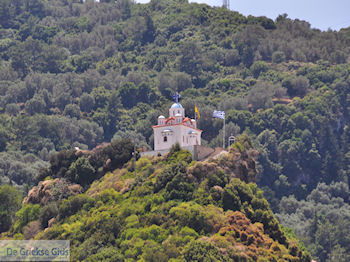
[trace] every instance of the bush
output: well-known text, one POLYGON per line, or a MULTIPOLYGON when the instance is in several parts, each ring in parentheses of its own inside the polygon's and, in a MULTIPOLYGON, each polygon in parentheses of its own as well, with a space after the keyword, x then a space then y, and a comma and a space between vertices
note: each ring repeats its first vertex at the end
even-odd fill
POLYGON ((277 51, 273 53, 272 56, 272 62, 275 63, 280 63, 285 62, 286 58, 284 52, 280 51, 277 51))
POLYGON ((200 262, 211 261, 218 261, 216 262, 222 261, 222 262, 226 261, 230 261, 230 258, 221 253, 220 250, 210 243, 198 240, 197 241, 193 241, 187 246, 183 252, 183 256, 185 261, 196 261, 200 262))
POLYGON ((81 184, 83 186, 85 186, 93 182, 95 178, 96 174, 96 172, 95 168, 91 165, 89 160, 85 157, 80 157, 74 162, 73 162, 69 168, 68 173, 68 178, 73 182, 81 184))
POLYGON ((74 196, 73 196, 66 200, 63 200, 58 209, 59 219, 61 220, 74 214, 78 212, 85 206, 87 208, 92 207, 94 203, 94 199, 86 195, 82 194, 74 196))
POLYGON ((20 208, 22 196, 20 192, 15 188, 11 186, 7 185, 1 185, 0 188, 0 233, 9 230, 14 220, 16 211, 20 208))
POLYGON ((41 211, 40 205, 38 204, 25 204, 16 214, 16 220, 13 226, 13 231, 17 233, 22 232, 23 227, 27 225, 30 222, 38 219, 41 211))
POLYGON ((96 262, 105 261, 122 262, 124 261, 124 257, 122 255, 119 250, 118 250, 114 247, 107 247, 99 249, 97 254, 94 254, 90 256, 85 259, 86 262, 96 262))
POLYGON ((269 68, 266 62, 260 61, 256 61, 258 62, 254 62, 254 63, 250 68, 251 72, 252 72, 254 77, 257 78, 259 77, 261 73, 266 72, 269 68))
POLYGON ((48 205, 44 206, 41 210, 39 217, 39 220, 42 228, 46 228, 48 227, 48 223, 50 219, 55 218, 58 214, 58 208, 56 203, 49 203, 48 205))

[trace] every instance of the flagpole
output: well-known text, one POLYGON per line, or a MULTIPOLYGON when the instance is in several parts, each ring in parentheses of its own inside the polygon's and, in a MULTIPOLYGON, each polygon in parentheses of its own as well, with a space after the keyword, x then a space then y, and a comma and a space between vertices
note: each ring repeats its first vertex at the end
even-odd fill
POLYGON ((224 114, 224 118, 223 121, 224 119, 223 130, 223 147, 225 150, 225 116, 224 114))
POLYGON ((197 115, 196 110, 194 110, 195 112, 194 111, 195 115, 195 120, 197 123, 197 115))

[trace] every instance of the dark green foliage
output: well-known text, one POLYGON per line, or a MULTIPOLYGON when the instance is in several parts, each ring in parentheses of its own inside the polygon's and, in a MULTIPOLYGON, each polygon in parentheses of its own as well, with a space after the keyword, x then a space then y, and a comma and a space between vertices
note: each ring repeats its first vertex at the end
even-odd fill
POLYGON ((255 185, 251 184, 247 184, 237 179, 233 179, 230 183, 225 186, 224 191, 222 195, 222 205, 225 210, 229 209, 235 211, 241 211, 247 214, 247 217, 254 222, 259 222, 263 224, 266 231, 270 236, 272 238, 284 244, 286 243, 286 238, 283 233, 276 219, 273 214, 270 210, 268 202, 262 197, 262 191, 259 191, 255 185))
POLYGON ((129 82, 125 82, 119 89, 119 95, 121 99, 121 101, 124 107, 129 109, 130 108, 134 107, 138 103, 142 102, 143 103, 152 103, 154 102, 156 98, 156 94, 154 92, 147 83, 141 83, 138 87, 133 83, 129 82))
POLYGON ((154 189, 156 193, 157 192, 163 188, 177 176, 183 174, 184 171, 186 166, 185 167, 184 163, 179 162, 181 163, 176 162, 178 163, 173 163, 173 164, 169 166, 165 169, 163 171, 157 178, 154 189))
POLYGON ((199 73, 200 67, 202 63, 201 58, 202 57, 201 52, 201 48, 197 42, 187 42, 183 43, 180 50, 181 54, 179 61, 179 70, 187 73, 191 75, 195 75, 199 73))
POLYGON ((192 198, 192 194, 194 190, 194 187, 192 179, 191 179, 187 176, 186 175, 181 173, 182 174, 177 174, 171 181, 166 184, 166 189, 167 193, 165 194, 165 198, 169 200, 175 199, 184 200, 188 200, 192 198))
POLYGON ((52 156, 50 160, 50 173, 47 175, 54 175, 58 177, 65 177, 65 174, 68 170, 72 163, 78 159, 77 155, 76 155, 74 150, 71 150, 67 151, 62 151, 52 156))
POLYGON ((303 96, 307 93, 309 86, 310 86, 309 81, 306 77, 301 77, 303 76, 299 77, 298 77, 290 79, 286 79, 282 84, 283 86, 287 88, 287 91, 289 95, 294 96, 303 96))
POLYGON ((80 108, 82 112, 91 112, 92 108, 93 110, 95 106, 95 101, 94 97, 86 93, 84 93, 80 98, 79 102, 80 108))
POLYGON ((230 259, 229 258, 220 253, 217 248, 209 243, 204 242, 200 241, 193 241, 195 242, 191 242, 184 252, 184 257, 185 261, 194 261, 198 262, 213 261, 227 261, 230 259))
POLYGON ((123 257, 117 249, 113 247, 108 247, 100 249, 98 253, 90 256, 84 261, 90 262, 109 261, 122 262, 124 261, 123 257))
POLYGON ((71 164, 67 172, 68 179, 73 182, 80 184, 84 186, 91 183, 95 178, 96 180, 95 175, 96 171, 92 165, 90 163, 89 159, 85 157, 80 157, 75 161, 71 164))
POLYGON ((286 58, 284 52, 282 51, 277 51, 273 53, 272 56, 272 62, 274 63, 278 63, 276 64, 280 63, 285 62, 286 58))
POLYGON ((349 230, 350 220, 349 207, 350 199, 349 188, 347 184, 343 183, 335 183, 328 185, 321 183, 307 196, 306 200, 297 201, 293 195, 282 199, 279 205, 279 212, 278 216, 282 222, 289 226, 294 228, 297 235, 304 240, 306 244, 310 247, 310 250, 314 256, 318 257, 321 262, 328 261, 346 261, 349 257, 349 230), (291 215, 297 219, 290 220, 291 215), (306 221, 302 224, 297 221, 306 221))
POLYGON ((50 219, 55 218, 58 214, 58 208, 56 203, 50 203, 42 208, 39 216, 39 220, 42 228, 46 228, 48 227, 48 223, 50 219))
POLYGON ((72 215, 80 211, 84 206, 88 208, 93 205, 94 201, 93 199, 87 196, 83 195, 77 195, 63 201, 59 206, 58 214, 60 219, 63 219, 72 215))
POLYGON ((50 168, 42 172, 41 179, 45 178, 46 176, 64 178, 74 183, 77 183, 85 187, 101 176, 104 172, 109 171, 122 166, 131 159, 134 148, 134 146, 129 139, 116 139, 111 143, 100 148, 95 151, 91 151, 67 150, 62 151, 53 155, 50 160, 50 168))
POLYGON ((68 116, 72 118, 76 118, 78 119, 80 118, 80 114, 81 114, 79 106, 74 104, 70 104, 66 105, 64 110, 63 113, 66 116, 68 116))
POLYGON ((102 154, 104 154, 109 157, 110 160, 111 158, 111 163, 110 170, 120 167, 131 159, 133 151, 134 151, 134 146, 131 140, 129 139, 120 139, 118 140, 114 140, 110 145, 106 147, 102 150, 102 154))
POLYGON ((0 232, 4 232, 8 230, 11 226, 14 220, 16 211, 20 208, 21 201, 22 195, 20 191, 13 187, 8 185, 1 185, 0 188, 0 232))
POLYGON ((254 63, 250 68, 250 70, 251 70, 254 77, 257 78, 263 73, 267 71, 268 70, 268 66, 265 62, 261 61, 258 61, 254 63))

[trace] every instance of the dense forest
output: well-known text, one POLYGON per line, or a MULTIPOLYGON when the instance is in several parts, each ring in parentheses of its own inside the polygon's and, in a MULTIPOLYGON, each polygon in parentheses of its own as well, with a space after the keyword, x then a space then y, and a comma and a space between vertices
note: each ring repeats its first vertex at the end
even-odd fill
MULTIPOLYGON (((190 116, 194 116, 194 104, 199 108, 201 115, 198 123, 203 132, 204 144, 213 147, 221 145, 222 121, 212 118, 212 111, 217 109, 226 111, 226 135, 247 135, 257 153, 257 176, 255 182, 261 187, 273 210, 282 224, 292 229, 303 242, 313 257, 322 262, 350 261, 350 197, 349 186, 350 164, 350 60, 350 27, 337 31, 312 29, 308 22, 290 19, 284 13, 274 21, 265 17, 244 16, 236 12, 180 0, 153 0, 148 4, 137 4, 129 0, 85 2, 70 0, 2 0, 0 4, 0 186, 0 230, 23 234, 23 228, 29 223, 37 220, 42 206, 21 206, 20 201, 32 187, 47 177, 54 179, 66 179, 57 188, 67 188, 67 196, 57 196, 56 202, 68 198, 71 186, 80 185, 80 192, 91 191, 90 184, 128 162, 133 145, 125 144, 128 138, 139 149, 150 149, 153 143, 152 126, 156 122, 157 116, 167 112, 173 92, 179 92, 183 98, 181 102, 190 116), (92 149, 104 142, 114 142, 97 156, 90 158, 78 158, 71 150, 77 147, 83 150, 92 149), (116 162, 107 167, 102 163, 112 155, 116 162), (21 221, 20 216, 30 217, 29 212, 34 218, 21 221)), ((76 200, 90 212, 103 206, 84 198, 76 200)), ((51 238, 70 235, 68 226, 74 229, 73 218, 62 231, 56 232, 51 238)), ((59 205, 44 213, 51 219, 61 209, 59 205)), ((253 218, 245 208, 235 208, 254 222, 262 222, 253 218)), ((160 229, 164 237, 174 229, 169 225, 160 229)), ((197 198, 190 196, 186 201, 204 205, 197 198)), ((212 250, 211 246, 198 246, 194 248, 212 250)), ((216 206, 226 211, 224 204, 217 202, 216 206)), ((141 255, 134 250, 131 260, 141 255)), ((137 223, 137 218, 131 217, 129 223, 137 223)), ((166 213, 176 206, 167 205, 166 213)), ((140 181, 152 174, 143 176, 140 170, 140 181)), ((138 185, 147 194, 149 188, 138 185)), ((197 192, 197 185, 187 191, 197 192)), ((120 196, 110 196, 117 203, 120 196)), ((126 211, 130 216, 138 211, 126 211)), ((204 234, 206 229, 201 229, 197 233, 204 234)), ((46 219, 39 227, 46 227, 46 219)), ((256 195, 258 189, 249 189, 256 195)), ((184 232, 193 237, 193 232, 184 232)), ((101 200, 105 205, 109 200, 101 200)), ((136 190, 133 194, 142 194, 136 190)))

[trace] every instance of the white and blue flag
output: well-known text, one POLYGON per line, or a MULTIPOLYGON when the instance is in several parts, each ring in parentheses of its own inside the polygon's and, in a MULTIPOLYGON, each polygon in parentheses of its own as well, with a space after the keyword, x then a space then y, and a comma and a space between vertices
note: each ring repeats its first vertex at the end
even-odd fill
POLYGON ((225 112, 223 111, 219 111, 215 110, 213 113, 213 117, 216 118, 225 119, 225 112))

